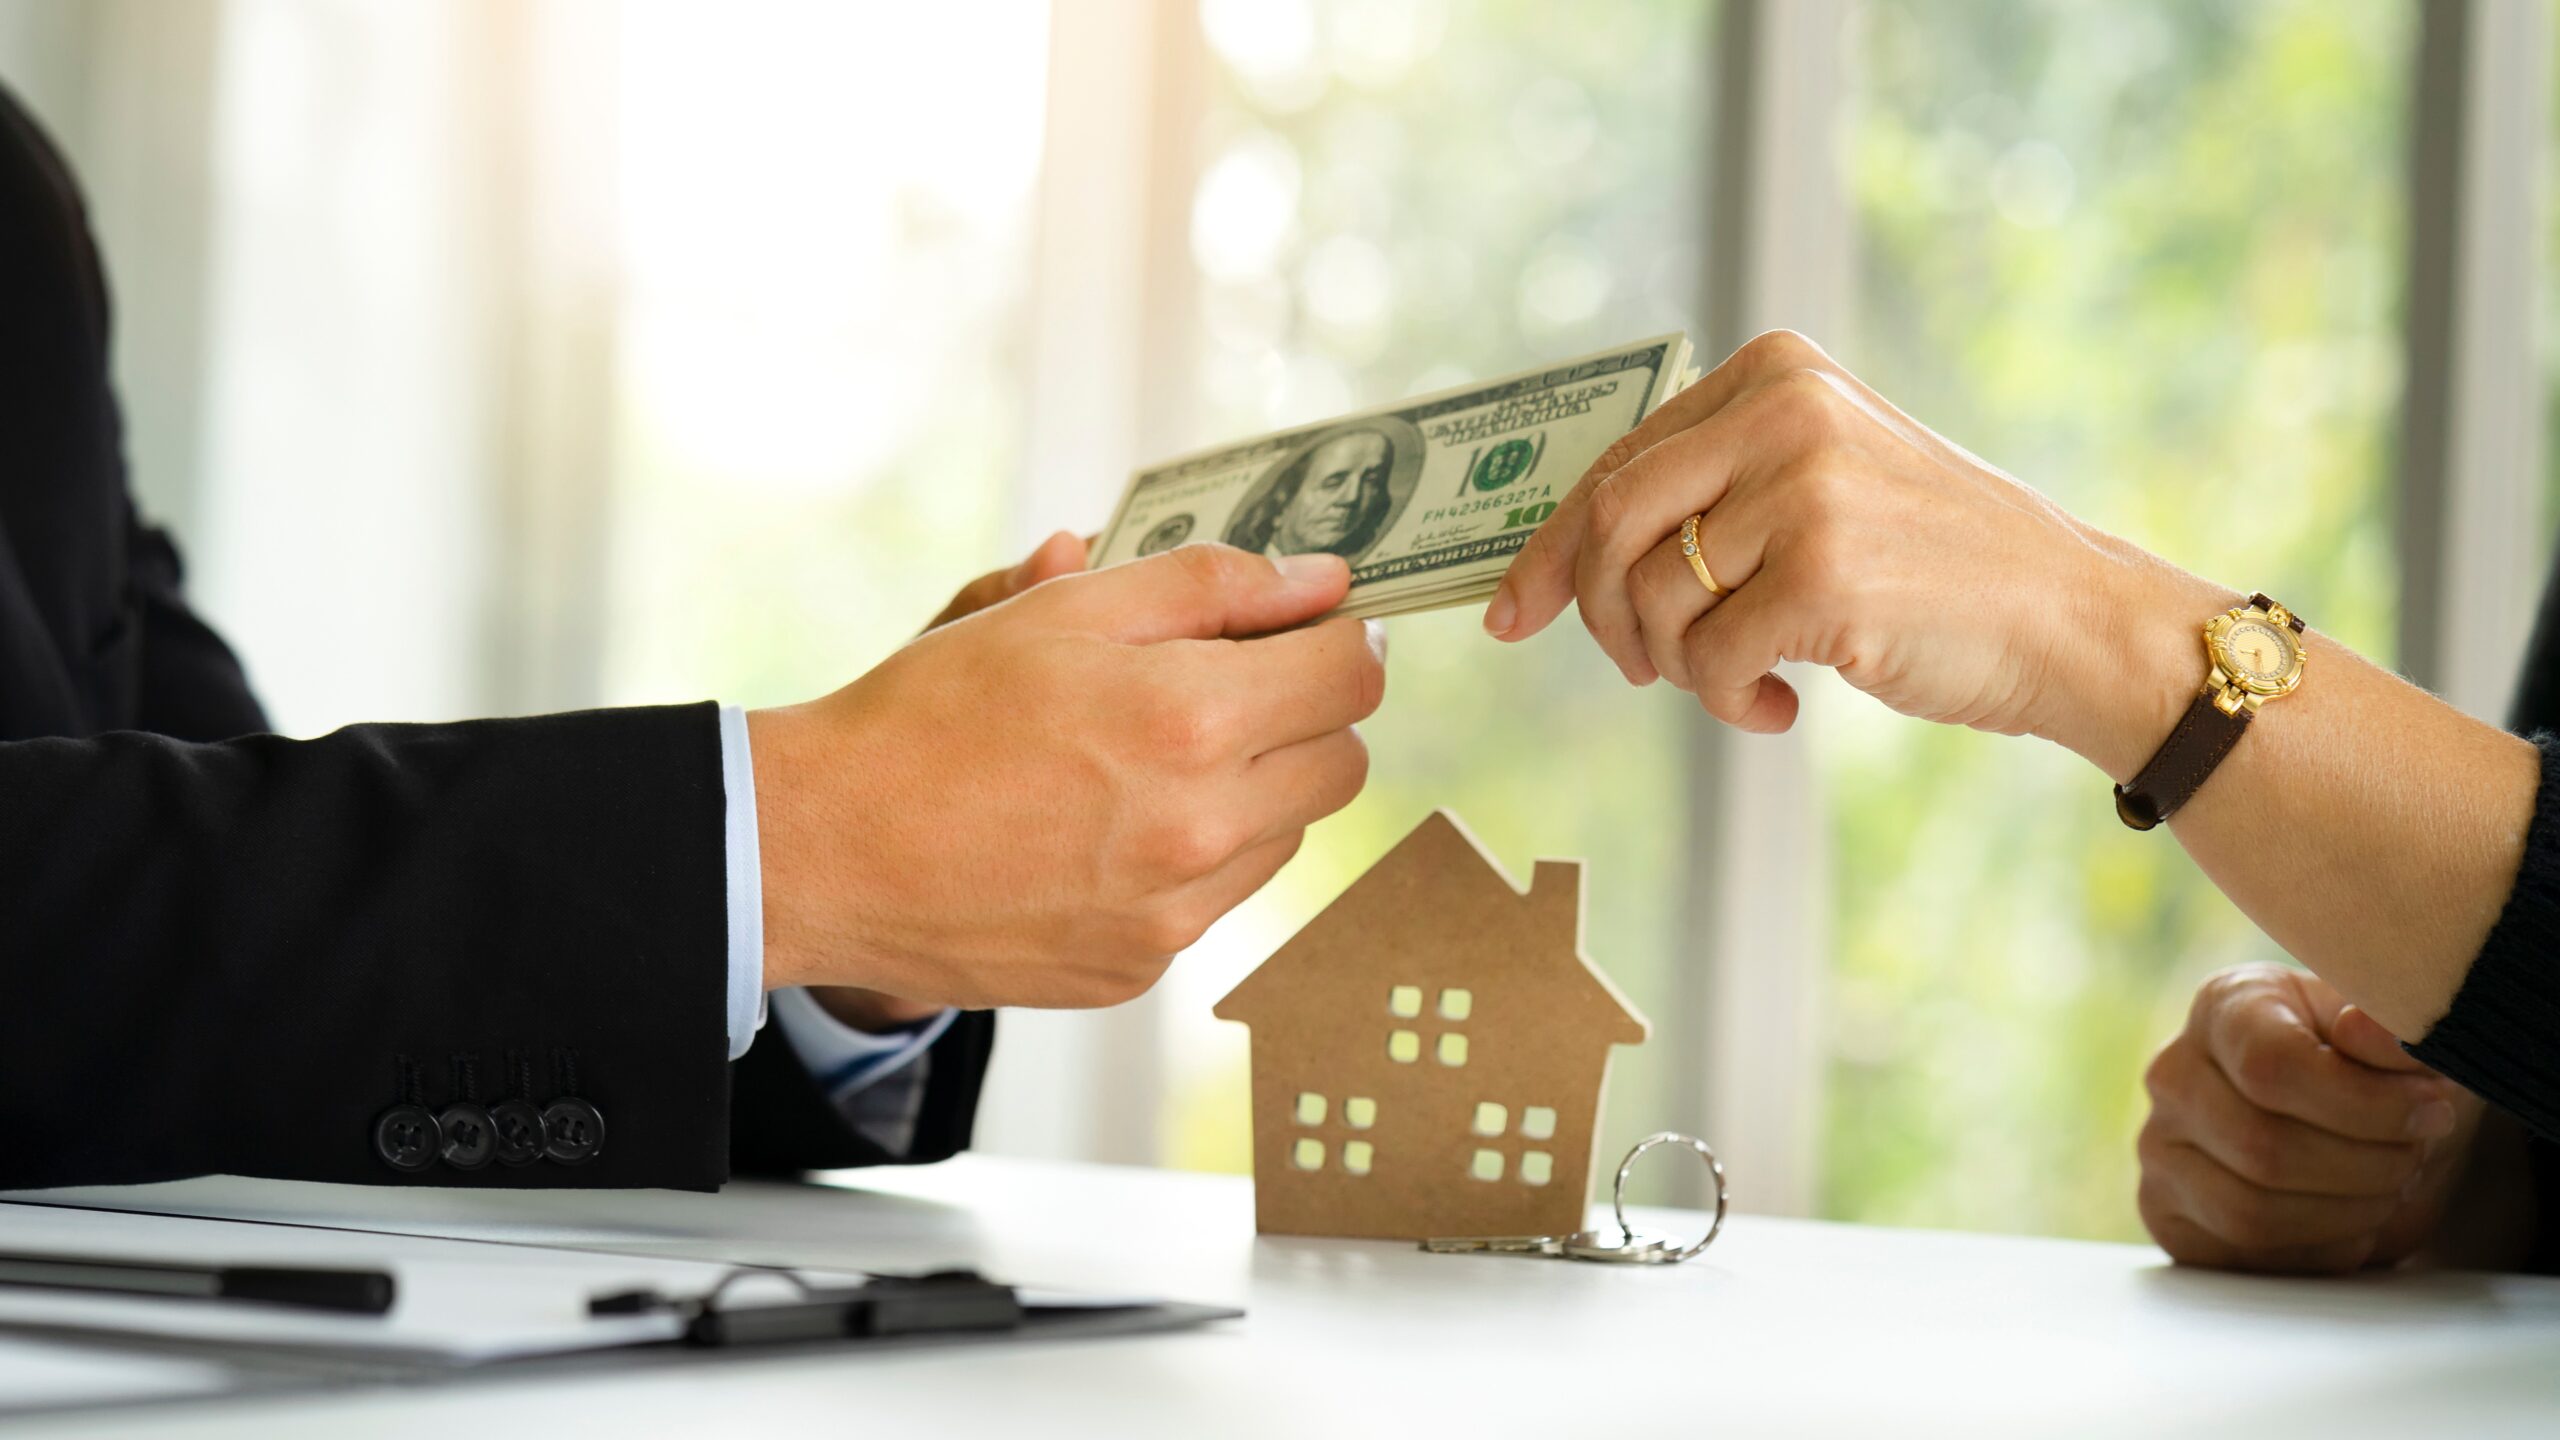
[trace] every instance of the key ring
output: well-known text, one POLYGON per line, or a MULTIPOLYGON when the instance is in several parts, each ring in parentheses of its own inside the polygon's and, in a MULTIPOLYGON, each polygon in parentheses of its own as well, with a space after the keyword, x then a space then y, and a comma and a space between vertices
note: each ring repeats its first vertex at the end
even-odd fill
MULTIPOLYGON (((1669 1131, 1655 1133, 1638 1142, 1621 1163, 1614 1178, 1612 1197, 1613 1216, 1623 1237, 1622 1246, 1631 1251, 1650 1246, 1654 1253, 1624 1257, 1650 1263, 1681 1263, 1703 1252, 1717 1237, 1726 1218, 1728 1198, 1725 1171, 1710 1145, 1695 1137, 1669 1131), (1625 1213, 1625 1187, 1636 1161, 1647 1151, 1662 1145, 1683 1145, 1696 1153, 1708 1167, 1714 1187, 1714 1210, 1710 1226, 1703 1236, 1687 1247, 1673 1248, 1670 1241, 1637 1236, 1625 1213)), ((1599 1255, 1578 1255, 1574 1258, 1599 1259, 1599 1255)))

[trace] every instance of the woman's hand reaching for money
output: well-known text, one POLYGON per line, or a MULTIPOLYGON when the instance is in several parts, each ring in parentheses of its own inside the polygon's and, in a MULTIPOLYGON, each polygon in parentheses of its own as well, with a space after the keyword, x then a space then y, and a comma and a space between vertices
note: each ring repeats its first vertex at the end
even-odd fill
MULTIPOLYGON (((1751 342, 1607 451, 1517 555, 1484 619, 1506 641, 1537 634, 1569 604, 1633 683, 1667 677, 1722 721, 1756 732, 1788 729, 1799 700, 1773 669, 1784 660, 1819 663, 1904 714, 1992 731, 2041 735, 2083 755, 2120 784, 2134 779, 2196 702, 2209 668, 2201 627, 2240 597, 2096 529, 1897 410, 1804 338, 1779 331, 1751 342), (1715 594, 1693 570, 1678 537, 1692 514, 1715 594)), ((2298 692, 2268 703, 2171 822, 2171 832, 2217 886, 2275 942, 2393 1035, 2416 1042, 2443 1017, 2515 885, 2542 773, 2538 751, 2363 660, 2315 629, 2304 634, 2307 680, 2298 692)))
MULTIPOLYGON (((2234 597, 2076 521, 2052 502, 1901 413, 1802 336, 1776 331, 1751 342, 1605 452, 1517 557, 1485 615, 1486 629, 1502 640, 1526 639, 1576 602, 1585 625, 1633 684, 1668 678, 1720 719, 1749 731, 1782 731, 1795 721, 1798 696, 1772 669, 1783 659, 1823 664, 1903 714, 2059 740, 2126 778, 2167 730, 2174 685, 2156 701, 2105 706, 2108 636, 2127 610, 2175 616, 2184 631, 2234 597), (1682 521, 1699 513, 1702 558, 1725 594, 1710 594, 1680 549, 1682 521)), ((2198 674, 2192 637, 2175 661, 2198 674)))

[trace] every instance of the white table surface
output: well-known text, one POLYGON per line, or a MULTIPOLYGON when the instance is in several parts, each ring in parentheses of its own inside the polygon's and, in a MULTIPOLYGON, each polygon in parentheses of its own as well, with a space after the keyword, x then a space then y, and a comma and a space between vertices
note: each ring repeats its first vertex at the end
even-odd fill
MULTIPOLYGON (((1011 1281, 1237 1304, 1250 1314, 1197 1332, 410 1387, 20 1420, 11 1434, 153 1436, 773 1435, 1429 1436, 1800 1435, 2560 1435, 2560 1281, 2442 1273, 2299 1282, 2173 1270, 2149 1247, 1882 1229, 1739 1215, 1700 1260, 1667 1269, 1423 1254, 1396 1243, 1255 1238, 1243 1179, 967 1157, 923 1170, 847 1172, 828 1188, 742 1183, 717 1196, 656 1192, 446 1192, 213 1180, 44 1198, 730 1260, 896 1269, 967 1263, 1011 1281)), ((1667 1229, 1696 1219, 1654 1211, 1667 1229)))

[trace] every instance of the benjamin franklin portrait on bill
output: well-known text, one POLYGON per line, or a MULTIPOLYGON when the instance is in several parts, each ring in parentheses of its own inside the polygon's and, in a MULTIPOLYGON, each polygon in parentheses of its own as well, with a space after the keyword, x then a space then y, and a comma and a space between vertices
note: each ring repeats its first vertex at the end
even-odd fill
POLYGON ((1420 437, 1404 421, 1383 417, 1321 433, 1252 488, 1227 528, 1224 539, 1237 547, 1275 556, 1319 552, 1338 554, 1355 563, 1386 533, 1412 492, 1420 464, 1420 437))

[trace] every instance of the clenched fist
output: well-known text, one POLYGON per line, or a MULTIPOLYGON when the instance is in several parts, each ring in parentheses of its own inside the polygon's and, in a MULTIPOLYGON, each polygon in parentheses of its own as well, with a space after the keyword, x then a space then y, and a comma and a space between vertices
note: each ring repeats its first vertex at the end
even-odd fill
POLYGON ((2339 1272, 2397 1263, 2430 1239, 2466 1164, 2484 1109, 2476 1097, 2409 1058, 2387 1031, 2315 975, 2260 963, 2221 972, 2200 987, 2184 1031, 2162 1050, 2145 1076, 2154 1108, 2139 1138, 2139 1212, 2157 1243, 2180 1262, 2264 1271, 2339 1272))
POLYGON ((1151 987, 1171 956, 1256 890, 1297 850, 1305 826, 1347 805, 1366 781, 1366 748, 1351 727, 1383 699, 1382 635, 1355 619, 1297 628, 1342 601, 1350 577, 1336 556, 1271 559, 1203 544, 1096 573, 1064 575, 929 632, 850 685, 818 702, 750 714, 766 907, 766 985, 850 985, 920 1005, 1084 1007, 1119 1003, 1151 987))

